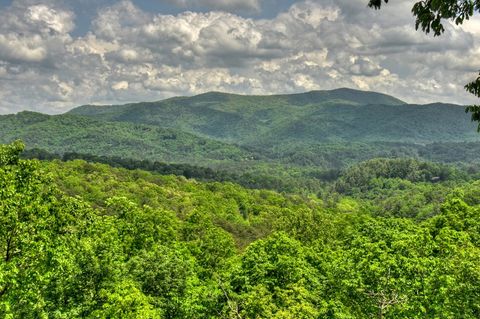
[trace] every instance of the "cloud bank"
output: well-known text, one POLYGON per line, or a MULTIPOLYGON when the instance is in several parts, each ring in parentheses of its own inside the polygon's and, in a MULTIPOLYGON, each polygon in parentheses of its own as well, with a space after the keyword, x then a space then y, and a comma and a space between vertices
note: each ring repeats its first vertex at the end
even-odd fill
POLYGON ((257 12, 260 11, 261 7, 259 0, 166 0, 169 2, 179 7, 184 8, 192 8, 199 7, 208 8, 214 10, 237 11, 257 12))
POLYGON ((0 13, 0 113, 10 113, 25 109, 54 113, 63 112, 76 105, 91 103, 116 103, 162 99, 176 95, 190 95, 212 90, 248 94, 292 93, 310 90, 348 87, 384 92, 411 102, 445 101, 466 104, 476 100, 463 91, 463 85, 474 78, 479 65, 480 49, 475 36, 479 25, 474 23, 467 28, 449 26, 444 36, 435 38, 415 31, 409 5, 399 2, 390 4, 379 12, 368 9, 364 0, 344 0, 298 1, 272 19, 253 19, 222 11, 231 9, 260 10, 259 1, 169 0, 188 9, 202 5, 213 10, 205 12, 186 11, 177 15, 170 15, 146 12, 131 1, 122 1, 98 10, 87 33, 81 36, 72 36, 76 13, 54 2, 15 1, 0 13))

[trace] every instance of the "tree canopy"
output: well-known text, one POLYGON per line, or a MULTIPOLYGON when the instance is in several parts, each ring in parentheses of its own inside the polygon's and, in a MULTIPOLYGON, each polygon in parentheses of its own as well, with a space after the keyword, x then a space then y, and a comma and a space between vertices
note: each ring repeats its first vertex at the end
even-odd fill
POLYGON ((459 179, 455 172, 439 165, 407 160, 377 159, 363 163, 344 172, 324 200, 314 196, 287 195, 265 190, 249 190, 232 183, 207 183, 138 170, 130 170, 76 160, 66 162, 27 160, 18 157, 25 145, 16 142, 9 145, 0 145, 0 318, 86 318, 165 319, 188 318, 258 319, 383 318, 480 318, 480 182, 459 179), (442 177, 434 183, 431 177, 442 177))

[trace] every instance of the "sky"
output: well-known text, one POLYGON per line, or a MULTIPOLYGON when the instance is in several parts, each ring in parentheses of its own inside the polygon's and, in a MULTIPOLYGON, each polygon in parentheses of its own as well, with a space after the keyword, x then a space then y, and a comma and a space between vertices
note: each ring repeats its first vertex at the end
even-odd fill
POLYGON ((114 104, 159 100, 174 96, 199 94, 210 90, 243 94, 283 94, 345 87, 387 93, 410 103, 444 102, 461 104, 478 103, 476 98, 464 91, 463 86, 476 78, 480 65, 480 20, 477 16, 460 27, 447 23, 446 32, 438 38, 415 30, 410 1, 394 0, 378 12, 367 7, 368 0, 157 0, 0 0, 0 114, 29 110, 53 114, 65 112, 76 106, 86 104, 114 104))

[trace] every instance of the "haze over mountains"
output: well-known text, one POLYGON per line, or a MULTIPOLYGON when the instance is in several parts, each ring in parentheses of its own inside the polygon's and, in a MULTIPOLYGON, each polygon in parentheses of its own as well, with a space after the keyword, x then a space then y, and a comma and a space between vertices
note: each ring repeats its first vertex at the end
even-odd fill
POLYGON ((0 142, 6 143, 16 139, 24 140, 28 148, 39 148, 55 153, 74 152, 131 158, 183 163, 214 167, 218 166, 225 167, 243 165, 250 167, 263 163, 326 168, 340 168, 359 161, 380 156, 387 157, 399 157, 406 156, 446 162, 476 162, 475 150, 479 148, 480 137, 463 106, 438 103, 424 105, 411 105, 393 97, 384 94, 347 89, 338 89, 330 91, 315 91, 291 95, 249 96, 212 92, 190 97, 178 97, 156 102, 145 102, 122 105, 100 106, 87 105, 78 107, 65 114, 52 116, 30 112, 21 112, 15 115, 0 116, 0 142))

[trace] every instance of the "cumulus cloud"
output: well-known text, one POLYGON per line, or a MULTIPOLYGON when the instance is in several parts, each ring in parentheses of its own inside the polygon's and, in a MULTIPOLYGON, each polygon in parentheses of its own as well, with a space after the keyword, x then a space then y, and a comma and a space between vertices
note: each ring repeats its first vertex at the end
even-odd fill
POLYGON ((34 5, 27 8, 26 14, 27 18, 35 24, 47 29, 52 30, 59 33, 66 33, 70 32, 74 28, 74 24, 72 20, 72 13, 64 11, 58 11, 49 7, 45 5, 34 5))
POLYGON ((121 81, 117 82, 112 85, 112 89, 117 90, 124 90, 128 89, 129 85, 130 84, 126 81, 121 81))
POLYGON ((179 7, 184 8, 201 7, 215 10, 236 11, 247 11, 258 12, 260 9, 260 4, 259 0, 166 0, 169 2, 179 7))
POLYGON ((43 39, 39 35, 27 36, 23 36, 12 33, 7 34, 0 34, 0 59, 13 61, 38 62, 44 60, 48 54, 43 39))
MULTIPOLYGON (((473 79, 478 68, 480 49, 474 35, 478 31, 475 25, 469 29, 449 25, 444 36, 435 38, 415 31, 409 5, 403 2, 393 2, 379 12, 366 8, 366 0, 340 0, 298 1, 287 10, 270 19, 253 19, 222 11, 192 12, 188 11, 175 15, 145 12, 132 2, 124 0, 99 10, 93 20, 89 31, 83 36, 71 36, 75 26, 75 14, 54 1, 17 0, 0 13, 0 112, 13 112, 26 108, 57 113, 79 104, 92 103, 117 103, 161 99, 176 95, 189 95, 212 90, 252 94, 290 93, 318 89, 348 87, 385 92, 411 102, 447 101, 461 103, 475 101, 463 89, 463 85, 473 79)), ((186 7, 199 6, 232 11, 240 8, 240 1, 184 1, 176 2, 186 7)), ((257 1, 242 1, 243 5, 256 9, 261 4, 257 1)))

